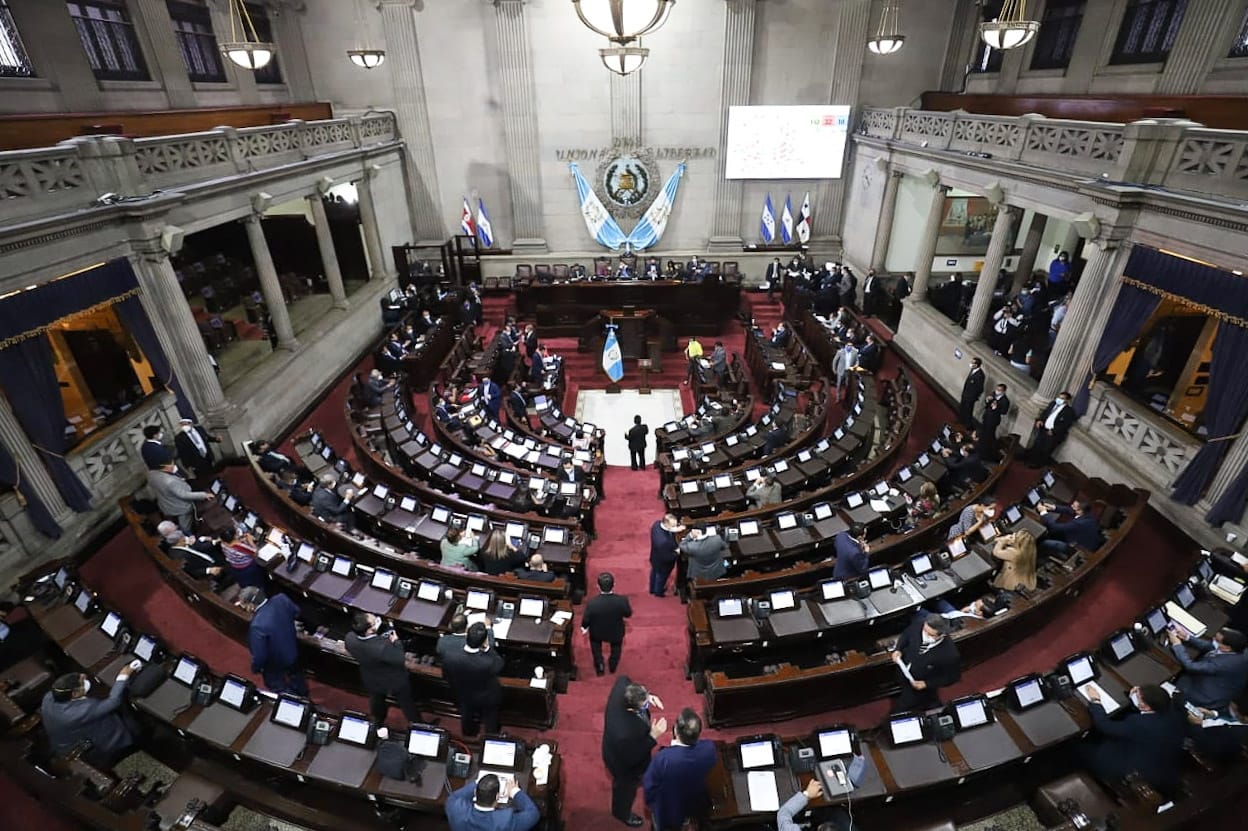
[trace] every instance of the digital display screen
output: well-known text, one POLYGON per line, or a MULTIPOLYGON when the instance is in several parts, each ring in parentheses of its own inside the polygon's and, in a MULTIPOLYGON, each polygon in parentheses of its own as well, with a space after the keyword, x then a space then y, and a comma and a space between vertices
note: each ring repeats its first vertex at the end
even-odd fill
POLYGON ((442 594, 442 589, 440 584, 424 580, 421 580, 418 585, 416 593, 416 597, 421 600, 429 602, 438 602, 442 594))
POLYGON ((58 589, 63 589, 68 581, 69 577, 68 571, 64 568, 59 568, 54 577, 54 583, 58 589))
POLYGON ((773 465, 774 472, 781 473, 788 471, 789 467, 787 461, 783 459, 778 459, 773 465))
POLYGON ((354 562, 348 558, 336 556, 333 561, 331 568, 333 574, 345 577, 350 576, 354 562))
POLYGON ((1048 488, 1052 488, 1056 481, 1055 476, 1051 470, 1045 472, 1043 479, 1044 485, 1048 488))
POLYGON ((297 729, 301 727, 306 709, 306 705, 301 702, 284 698, 279 698, 273 718, 274 722, 297 729))
POLYGON ((521 523, 513 522, 508 522, 505 527, 505 534, 508 539, 523 539, 527 530, 526 526, 521 523))
POLYGON ((296 552, 296 558, 306 563, 311 563, 315 555, 315 547, 306 542, 302 542, 296 552))
POLYGON ((567 538, 567 533, 566 529, 557 527, 545 527, 543 533, 543 543, 564 544, 567 538))
POLYGON ((1044 701, 1045 695, 1040 679, 1034 678, 1018 683, 1013 687, 1020 709, 1026 709, 1044 701))
POLYGON ((475 516, 468 517, 467 523, 467 527, 474 532, 480 532, 484 530, 486 523, 484 516, 475 516))
POLYGON ((383 591, 388 592, 392 590, 397 575, 392 572, 380 568, 375 571, 370 584, 374 588, 383 591))
POLYGON ((566 496, 576 495, 577 491, 577 483, 573 482, 560 482, 560 494, 566 496))
POLYGON ((1177 589, 1175 596, 1180 606, 1187 608, 1194 604, 1195 597, 1190 585, 1185 583, 1177 589))
POLYGON ((183 655, 179 660, 173 672, 173 677, 177 680, 187 685, 191 685, 194 681, 199 671, 199 666, 197 662, 183 655))
POLYGON ((821 520, 829 518, 833 512, 831 505, 827 503, 820 503, 814 507, 814 515, 816 519, 821 520))
POLYGON ((886 481, 881 481, 875 486, 874 491, 876 495, 881 496, 885 495, 888 491, 888 485, 886 481))
POLYGON ((1067 669, 1073 684, 1077 686, 1095 678, 1095 671, 1091 660, 1088 656, 1084 656, 1068 662, 1067 669))
POLYGON ((1149 612, 1146 618, 1146 623, 1152 634, 1157 635, 1167 627, 1167 620, 1164 612, 1160 607, 1149 612))
POLYGON ((1022 511, 1016 506, 1010 506, 1005 513, 1006 520, 1010 523, 1016 523, 1020 521, 1022 517, 1022 511))
POLYGON ((81 614, 86 614, 90 606, 93 601, 93 597, 90 592, 84 589, 80 591, 74 601, 74 605, 81 614))
POLYGON ((483 611, 490 610, 492 598, 491 592, 472 589, 468 589, 465 606, 468 608, 483 611))
POLYGON ((441 524, 445 524, 449 521, 450 515, 450 511, 444 507, 434 507, 431 512, 431 518, 432 520, 441 524))
POLYGON ((797 604, 795 594, 793 590, 784 590, 771 593, 770 598, 773 611, 782 611, 796 608, 797 604))
POLYGON ((717 610, 720 617, 733 617, 743 615, 743 602, 741 598, 720 598, 717 605, 717 610))
POLYGON ((354 716, 343 714, 340 722, 337 736, 340 741, 364 747, 369 741, 371 726, 367 720, 354 716))
POLYGON ((955 706, 955 715, 961 729, 967 729, 988 723, 988 714, 983 700, 979 698, 961 702, 955 706))
POLYGON ((115 637, 121 625, 121 618, 117 613, 109 611, 100 625, 100 630, 109 637, 115 637))
POLYGON ((864 502, 864 496, 860 493, 849 494, 847 498, 847 504, 849 508, 853 509, 861 506, 864 502))
POLYGON ((898 472, 898 478, 902 483, 909 481, 914 475, 912 471, 908 468, 901 468, 898 472))
POLYGON ((237 508, 238 504, 237 500, 234 496, 230 495, 226 499, 224 503, 225 508, 232 513, 237 508))
POLYGON ((222 484, 220 480, 214 480, 210 487, 211 492, 215 495, 219 495, 222 487, 222 484))
POLYGON ((977 530, 983 542, 989 542, 997 536, 997 528, 991 523, 986 523, 977 530))
POLYGON ((932 564, 930 555, 926 554, 920 554, 915 556, 911 560, 912 568, 916 576, 920 576, 932 570, 932 564))
POLYGON ((409 754, 423 758, 440 759, 440 748, 442 736, 441 732, 421 730, 413 728, 409 733, 408 738, 407 749, 409 754))
POLYGON ((739 526, 739 531, 741 536, 751 536, 759 533, 759 525, 757 521, 753 520, 748 520, 740 523, 739 526))
POLYGON ((845 587, 843 581, 837 580, 833 580, 824 582, 821 587, 823 600, 828 601, 842 599, 846 596, 845 587))
POLYGON ((1027 492, 1026 497, 1029 504, 1034 507, 1041 501, 1041 497, 1038 491, 1032 489, 1027 492))
POLYGON ((250 530, 255 528, 255 526, 258 520, 258 516, 252 512, 248 512, 243 523, 246 528, 250 530))
POLYGON ((769 739, 740 743, 739 748, 741 765, 744 770, 751 770, 771 768, 776 766, 775 749, 773 741, 769 739))
POLYGON ((852 755, 851 733, 848 729, 825 730, 817 733, 818 751, 821 759, 827 759, 840 756, 852 755))
POLYGON ((525 598, 521 597, 519 603, 519 615, 523 617, 543 618, 545 610, 545 602, 539 598, 525 598))
POLYGON ((890 731, 892 742, 895 746, 899 746, 918 742, 923 740, 922 718, 918 717, 905 717, 890 721, 890 731))
POLYGON ((947 547, 949 552, 954 559, 958 558, 964 555, 967 550, 965 542, 962 538, 956 538, 948 542, 947 547))
POLYGON ((241 709, 244 704, 247 692, 247 688, 246 684, 236 679, 227 677, 224 681, 219 696, 219 700, 223 703, 236 709, 241 709))
POLYGON ((881 568, 879 569, 874 569, 868 572, 869 584, 872 590, 881 589, 891 586, 892 582, 891 576, 887 568, 881 568))
POLYGON ((387 486, 378 483, 373 490, 373 494, 376 498, 384 500, 388 496, 389 490, 387 486))
POLYGON ((413 512, 416 508, 418 503, 416 499, 413 497, 408 496, 401 499, 399 505, 400 509, 409 512, 413 512))
POLYGON ((135 647, 134 654, 139 658, 150 663, 155 653, 157 644, 154 639, 146 635, 141 635, 135 647))
POLYGON ((509 769, 516 769, 518 760, 518 745, 514 742, 505 740, 485 739, 481 757, 481 767, 487 767, 509 769))
POLYGON ((714 477, 714 482, 717 488, 727 488, 733 486, 733 481, 730 475, 718 475, 714 477))
POLYGON ((780 530, 788 530, 797 526, 797 518, 795 514, 791 513, 786 513, 777 517, 777 524, 780 530))
POLYGON ((922 467, 926 467, 930 462, 931 458, 926 452, 921 454, 918 458, 918 464, 922 467))
POLYGON ((1110 647, 1116 659, 1120 661, 1124 660, 1135 652, 1135 648, 1129 635, 1123 633, 1111 639, 1110 643, 1110 647))

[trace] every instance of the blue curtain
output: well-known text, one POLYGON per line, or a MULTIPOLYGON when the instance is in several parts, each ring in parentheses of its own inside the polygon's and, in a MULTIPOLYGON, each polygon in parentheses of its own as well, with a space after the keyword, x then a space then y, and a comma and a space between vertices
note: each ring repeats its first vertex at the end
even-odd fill
POLYGON ((1177 478, 1172 495, 1175 500, 1188 505, 1195 504, 1215 474, 1232 441, 1229 437, 1236 433, 1248 413, 1248 374, 1242 366, 1243 357, 1248 354, 1248 329, 1225 321, 1219 323, 1213 350, 1207 400, 1204 410, 1205 422, 1209 439, 1177 478))
POLYGON ((36 529, 47 537, 55 539, 61 537, 62 529, 52 516, 33 488, 30 487, 28 479, 19 475, 18 467, 8 448, 0 443, 0 481, 10 486, 15 486, 25 502, 26 511, 36 529))
POLYGON ((1248 318, 1248 279, 1206 264, 1191 261, 1153 249, 1137 245, 1131 251, 1124 273, 1133 279, 1154 286, 1163 291, 1192 301, 1235 317, 1248 318))
POLYGON ((1128 284, 1123 284, 1095 353, 1092 369, 1075 395, 1074 403, 1075 411, 1081 415, 1086 413, 1090 396, 1090 384, 1095 376, 1106 369, 1116 356, 1124 350, 1138 334, 1160 303, 1161 297, 1128 284))
POLYGON ((113 306, 121 322, 135 340, 146 357, 159 381, 164 384, 175 394, 177 410, 182 417, 195 419, 196 415, 180 384, 174 375, 146 312, 137 296, 131 296, 113 306))
POLYGON ((1214 505, 1206 516, 1206 520, 1215 527, 1227 522, 1237 521, 1244 513, 1245 507, 1248 503, 1248 467, 1242 470, 1222 497, 1214 505))
POLYGON ((0 340, 5 340, 19 334, 44 327, 73 313, 109 300, 137 287, 137 281, 128 259, 119 259, 77 275, 52 281, 5 298, 0 303, 0 340))

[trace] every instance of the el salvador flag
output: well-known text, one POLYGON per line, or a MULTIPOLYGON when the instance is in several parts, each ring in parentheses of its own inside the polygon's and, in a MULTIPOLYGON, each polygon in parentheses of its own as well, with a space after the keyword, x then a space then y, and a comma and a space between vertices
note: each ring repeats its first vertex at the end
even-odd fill
POLYGON ((492 232, 492 228, 484 207, 483 201, 479 196, 478 200, 477 219, 476 223, 477 235, 482 245, 487 248, 492 247, 493 237, 492 232))
POLYGON ((624 372, 622 353, 617 339, 615 326, 608 326, 608 331, 602 354, 602 367, 612 382, 618 382, 622 379, 624 372))
POLYGON ((764 243, 771 243, 775 236, 775 216, 769 192, 765 200, 762 213, 760 227, 760 232, 764 243))
POLYGON ((793 219, 790 196, 786 194, 786 201, 782 212, 780 229, 782 242, 787 245, 792 241, 793 235, 793 219))

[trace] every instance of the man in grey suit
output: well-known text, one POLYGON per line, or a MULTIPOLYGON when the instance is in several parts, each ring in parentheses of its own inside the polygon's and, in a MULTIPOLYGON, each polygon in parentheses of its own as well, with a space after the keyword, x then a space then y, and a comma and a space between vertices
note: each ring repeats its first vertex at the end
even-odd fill
POLYGON ((133 672, 128 665, 120 670, 108 697, 104 699, 86 697, 91 687, 90 679, 81 673, 69 673, 58 678, 49 692, 45 694, 41 706, 41 717, 53 754, 62 755, 83 740, 89 740, 92 746, 83 758, 95 766, 108 769, 125 755, 135 742, 135 735, 120 711, 127 683, 133 672))
POLYGON ((189 534, 193 529, 195 503, 208 501, 214 498, 210 492, 194 490, 188 481, 180 475, 175 464, 169 462, 160 468, 147 471, 148 486, 155 496, 160 511, 167 517, 174 520, 183 531, 189 534))
POLYGON ((725 559, 728 553, 727 543, 717 534, 706 534, 703 529, 694 528, 680 544, 680 550, 688 557, 687 574, 690 579, 714 580, 724 576, 727 570, 727 563, 725 559))
POLYGON ((1212 641, 1192 637, 1184 630, 1171 630, 1169 635, 1172 651, 1184 670, 1175 682, 1189 702, 1197 706, 1217 710, 1223 709, 1244 690, 1248 682, 1248 654, 1244 653, 1248 640, 1243 633, 1228 627, 1217 632, 1212 641), (1197 655, 1193 658, 1187 647, 1194 649, 1197 655))

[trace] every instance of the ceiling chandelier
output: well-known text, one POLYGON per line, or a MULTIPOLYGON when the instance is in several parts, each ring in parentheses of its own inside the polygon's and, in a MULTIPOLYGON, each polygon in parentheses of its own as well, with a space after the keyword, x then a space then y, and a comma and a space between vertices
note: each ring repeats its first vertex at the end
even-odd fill
POLYGON ((385 61, 386 50, 370 46, 370 29, 364 17, 363 5, 362 0, 356 0, 356 31, 363 34, 363 41, 359 48, 347 49, 347 54, 352 63, 365 70, 370 70, 379 66, 385 61))
POLYGON ((901 49, 904 44, 905 36, 901 34, 898 20, 900 0, 885 0, 876 34, 867 41, 867 48, 872 52, 879 55, 890 55, 901 49))
POLYGON ((980 22, 979 33, 985 44, 994 49, 1001 50, 1010 50, 1024 45, 1034 37, 1040 26, 1038 21, 1026 19, 1026 0, 1004 0, 1001 11, 996 19, 990 22, 980 22))
POLYGON ((230 41, 220 44, 220 50, 229 60, 240 67, 254 71, 262 68, 270 63, 276 52, 275 44, 260 40, 244 0, 229 0, 229 10, 231 33, 230 41))
POLYGON ((572 0, 579 19, 590 30, 607 38, 611 45, 599 51, 602 62, 609 71, 626 76, 642 67, 650 51, 640 45, 640 38, 657 30, 664 24, 676 0, 572 0))

